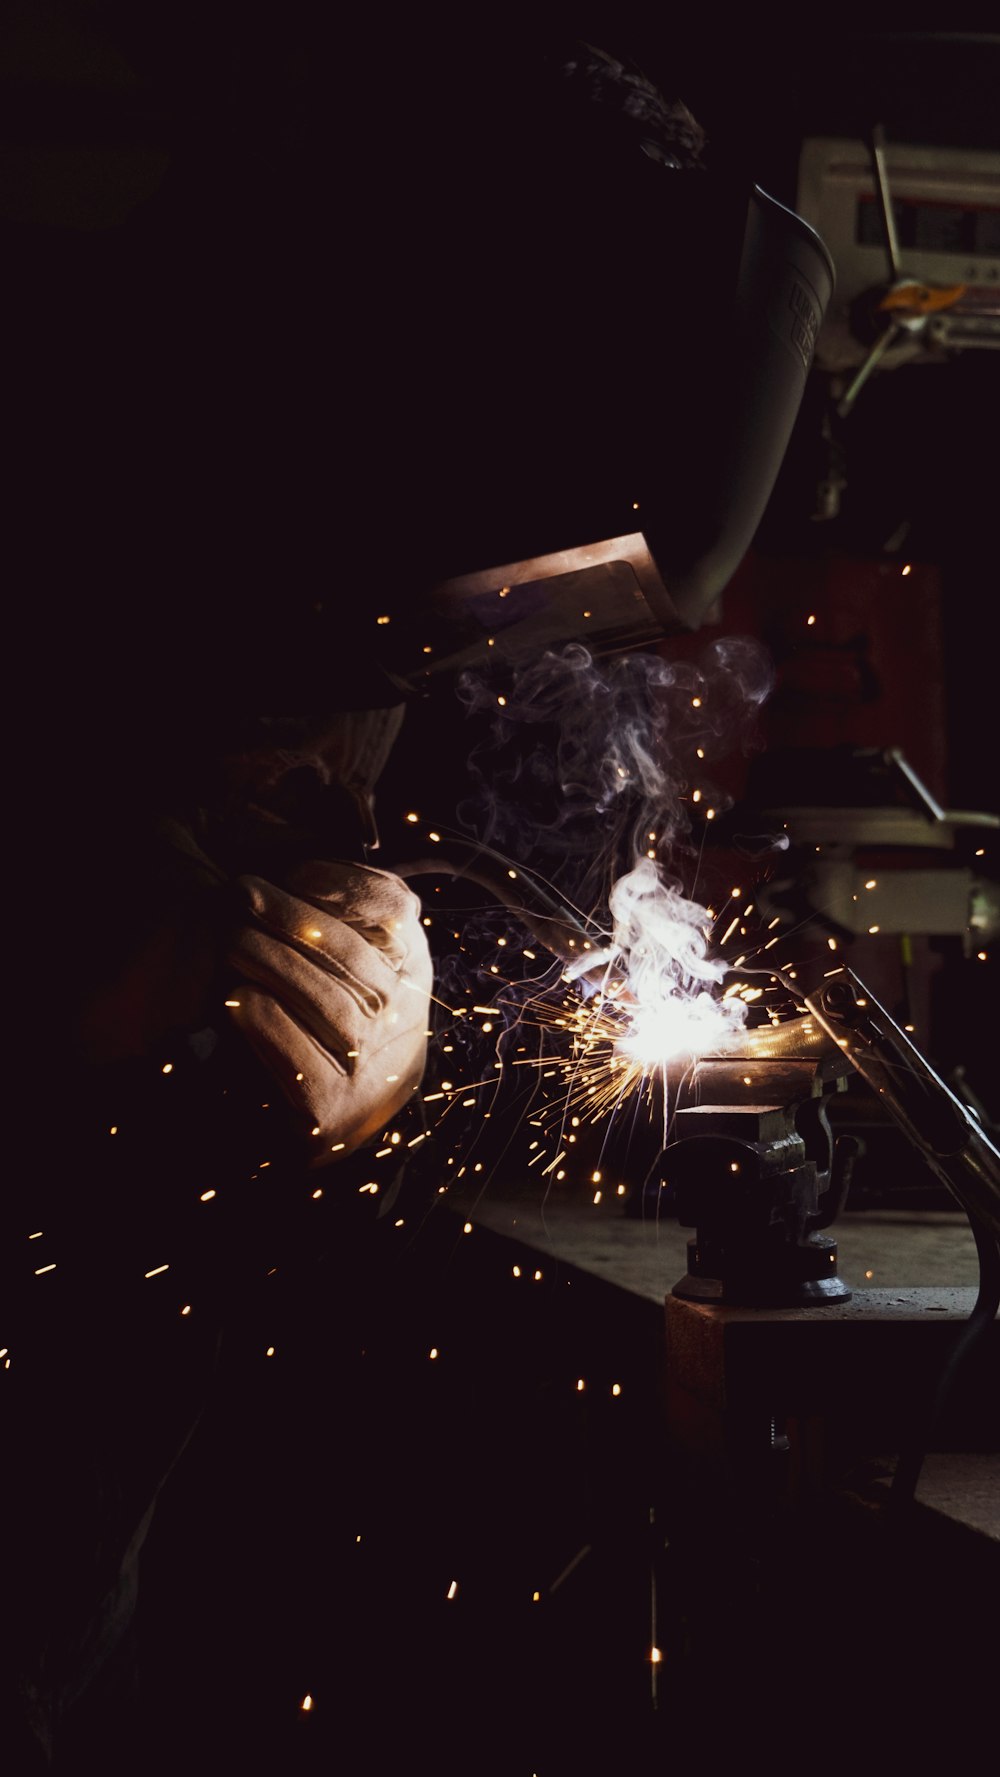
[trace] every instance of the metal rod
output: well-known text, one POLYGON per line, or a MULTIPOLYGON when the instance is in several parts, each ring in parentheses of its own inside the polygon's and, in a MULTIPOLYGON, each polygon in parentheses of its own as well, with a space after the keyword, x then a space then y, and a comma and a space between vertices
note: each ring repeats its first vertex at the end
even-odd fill
POLYGON ((838 417, 845 419, 850 412, 859 393, 891 345, 895 342, 902 330, 901 324, 894 320, 878 338, 843 396, 838 403, 836 410, 838 417))
POLYGON ((845 968, 806 997, 806 1006, 880 1098, 933 1171, 953 1193, 971 1218, 977 1218, 1000 1240, 1000 1154, 975 1115, 948 1088, 917 1049, 852 972, 845 968))
POLYGON ((886 147, 886 137, 884 127, 877 123, 871 130, 871 150, 877 200, 879 205, 881 225, 889 266, 890 283, 894 285, 901 281, 900 250, 892 204, 885 151, 886 147))

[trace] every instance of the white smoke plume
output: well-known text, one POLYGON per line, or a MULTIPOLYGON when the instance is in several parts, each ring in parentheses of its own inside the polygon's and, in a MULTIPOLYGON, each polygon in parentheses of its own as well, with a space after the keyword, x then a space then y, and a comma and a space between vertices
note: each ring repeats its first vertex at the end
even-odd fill
POLYGON ((585 648, 575 644, 517 671, 505 690, 467 674, 460 691, 471 711, 493 711, 490 740, 473 755, 486 815, 478 836, 545 876, 591 923, 598 946, 569 973, 593 987, 601 969, 630 1008, 625 1050, 632 1059, 653 1067, 680 1053, 722 1048, 745 1020, 746 1006, 718 994, 726 964, 708 955, 711 915, 691 894, 696 850, 690 839, 690 803, 684 798, 693 780, 704 782, 706 764, 752 739, 754 718, 772 683, 770 661, 758 642, 726 637, 709 645, 698 664, 635 653, 597 664, 585 648))

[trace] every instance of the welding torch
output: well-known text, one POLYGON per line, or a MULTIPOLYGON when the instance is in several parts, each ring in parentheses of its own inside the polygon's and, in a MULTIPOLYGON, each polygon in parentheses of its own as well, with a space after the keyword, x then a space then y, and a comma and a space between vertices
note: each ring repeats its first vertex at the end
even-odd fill
POLYGON ((482 842, 470 842, 454 837, 449 844, 470 854, 462 863, 443 856, 405 861, 394 865, 395 873, 406 880, 423 875, 442 875, 477 885, 506 907, 546 949, 566 964, 575 965, 573 978, 585 973, 597 975, 606 959, 602 948, 589 958, 582 955, 584 946, 603 945, 605 937, 598 926, 568 904, 565 899, 521 865, 514 872, 507 858, 482 842))

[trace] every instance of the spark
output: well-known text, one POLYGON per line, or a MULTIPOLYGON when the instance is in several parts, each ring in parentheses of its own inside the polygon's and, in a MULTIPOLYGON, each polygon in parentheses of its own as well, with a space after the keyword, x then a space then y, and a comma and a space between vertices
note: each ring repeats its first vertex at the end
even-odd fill
POLYGON ((34 1274, 38 1276, 42 1275, 55 1269, 57 1263, 53 1262, 35 1270, 34 1274))
POLYGON ((314 1702, 312 1695, 307 1693, 303 1698, 300 1707, 303 1712, 309 1712, 313 1710, 314 1702))
POLYGON ((162 1075, 169 1075, 173 1070, 173 1063, 167 1063, 162 1066, 161 1071, 162 1075))
POLYGON ((907 563, 902 568, 901 573, 902 577, 906 577, 910 575, 912 571, 912 564, 907 563))
MULTIPOLYGON (((569 1145, 578 1140, 573 1130, 614 1117, 627 1101, 668 1117, 668 1097, 694 1056, 730 1054, 738 1039, 745 1060, 754 1052, 743 1047, 749 1008, 773 990, 736 980, 722 990, 723 977, 738 966, 719 955, 742 919, 749 919, 756 905, 741 886, 731 885, 726 901, 743 903, 719 944, 713 933, 717 913, 694 904, 664 882, 656 861, 640 857, 629 877, 615 884, 609 904, 614 929, 571 941, 575 957, 560 973, 558 986, 551 975, 522 1007, 516 1028, 552 1032, 558 1053, 542 1042, 537 1055, 528 1055, 523 1044, 504 1056, 501 1047, 510 1031, 505 1001, 494 1071, 526 1067, 536 1070, 543 1095, 540 1116, 526 1119, 550 1139, 528 1143, 527 1166, 543 1166, 542 1178, 565 1181, 569 1145), (549 1094, 547 1082, 559 1081, 549 1094)), ((451 1098, 472 1112, 478 1102, 472 1090, 491 1080, 454 1085, 448 1080, 422 1102, 451 1098)), ((446 1008, 454 1019, 490 1015, 489 1026, 473 1026, 492 1035, 498 1007, 478 1003, 446 1008)), ((602 1184, 600 1170, 584 1174, 594 1187, 602 1184)), ((592 1189, 592 1204, 599 1207, 606 1192, 592 1189)), ((626 1184, 610 1186, 618 1198, 628 1195, 626 1184)), ((780 1022, 773 1010, 760 1007, 772 1023, 780 1022)), ((510 866, 506 874, 516 880, 519 871, 510 866)), ((522 950, 533 963, 538 953, 522 950)), ((776 915, 767 929, 782 923, 776 915)))
POLYGON ((458 1589, 458 1583, 456 1580, 452 1580, 449 1586, 446 1596, 448 1601, 454 1600, 458 1589))
POLYGON ((146 1279, 151 1278, 164 1272, 169 1268, 169 1264, 164 1264, 147 1271, 144 1275, 146 1279))

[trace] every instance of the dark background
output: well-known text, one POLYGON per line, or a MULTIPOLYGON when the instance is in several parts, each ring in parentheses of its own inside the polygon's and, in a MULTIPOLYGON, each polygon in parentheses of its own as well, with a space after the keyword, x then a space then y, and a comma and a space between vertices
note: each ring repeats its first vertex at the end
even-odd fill
MULTIPOLYGON (((0 196, 5 262, 5 450, 10 813, 19 951, 30 991, 32 944, 58 912, 83 947, 77 884, 94 870, 92 807, 108 826, 169 775, 176 740, 195 763, 234 709, 292 709, 342 681, 383 583, 370 525, 395 542, 395 515, 442 473, 428 453, 404 489, 384 422, 359 443, 336 422, 338 379, 349 362, 356 395, 373 341, 353 331, 368 290, 354 222, 380 233, 369 171, 406 166, 407 148, 382 60, 406 60, 395 17, 343 23, 312 7, 120 6, 95 3, 9 7, 0 46, 0 196)), ((63 1768, 247 1768, 263 1747, 280 1769, 391 1770, 404 1759, 464 1771, 585 1771, 597 1744, 630 1769, 663 1768, 665 1747, 709 1745, 737 1703, 760 1741, 815 1680, 808 1654, 755 1580, 740 1607, 770 1627, 755 1653, 725 1635, 712 1609, 739 1567, 702 1596, 703 1621, 678 1618, 663 1631, 677 1666, 655 1734, 648 1715, 648 1509, 661 1487, 646 1339, 599 1299, 570 1313, 564 1275, 509 1310, 506 1269, 475 1269, 451 1224, 437 1216, 400 1261, 386 1233, 344 1209, 282 1275, 278 1300, 241 1296, 216 1377, 215 1406, 164 1499, 145 1559, 136 1692, 134 1638, 70 1729, 63 1768), (593 1551, 540 1619, 529 1598, 539 1572, 549 1585, 585 1545, 593 1551), (600 1406, 574 1398, 571 1379, 582 1368, 600 1378, 600 1406), (628 1417, 614 1422, 610 1383, 622 1379, 628 1417), (460 1602, 444 1597, 461 1568, 460 1602), (273 1341, 284 1367, 260 1360, 273 1341)), ((853 721, 847 696, 838 740, 914 747, 933 790, 957 807, 998 809, 993 717, 997 372, 993 356, 971 355, 939 370, 876 379, 852 419, 844 514, 829 528, 809 521, 820 392, 811 384, 787 464, 753 553, 721 617, 781 645, 783 614, 826 591, 830 613, 867 622, 884 702, 853 721), (902 598, 888 541, 906 519, 918 620, 902 598)), ((850 33, 826 20, 797 33, 749 23, 638 22, 618 7, 572 24, 683 98, 708 133, 708 153, 792 204, 800 140, 808 133, 862 134, 878 119, 895 139, 996 148, 997 39, 850 33)), ((873 1625, 844 1669, 833 1665, 853 1617, 829 1619, 822 1652, 843 1694, 902 1711, 920 1637, 887 1654, 873 1625), (887 1690, 874 1702, 864 1669, 881 1659, 887 1690)), ((97 1140, 60 1095, 58 1022, 43 1008, 48 1103, 68 1180, 95 1179, 97 1140)), ((185 1394, 155 1335, 160 1364, 121 1381, 122 1422, 148 1425, 149 1389, 185 1394)), ((782 740, 804 744, 811 680, 790 647, 792 687, 777 708, 782 740)), ((451 748, 459 714, 443 701, 404 763, 422 781, 428 755, 451 748)), ((960 1008, 968 1063, 987 1054, 990 1034, 960 1008)), ((401 252, 390 295, 405 308, 411 265, 401 252)), ((698 308, 698 266, 679 265, 686 301, 698 308)), ((28 1745, 12 1746, 9 1769, 34 1769, 28 1745)), ((938 1668, 953 1680, 956 1659, 935 1640, 938 1668)), ((141 1148, 115 1188, 143 1175, 141 1148)), ((518 271, 516 244, 503 244, 504 274, 518 271)))

